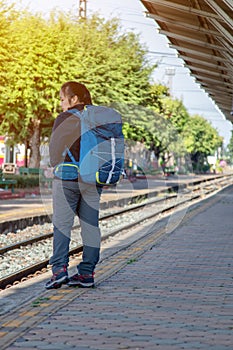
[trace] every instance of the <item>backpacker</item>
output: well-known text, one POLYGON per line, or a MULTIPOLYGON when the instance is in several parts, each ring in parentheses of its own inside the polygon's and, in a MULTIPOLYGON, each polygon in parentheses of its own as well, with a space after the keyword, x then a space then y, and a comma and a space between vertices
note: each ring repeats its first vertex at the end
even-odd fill
MULTIPOLYGON (((87 105, 82 113, 75 109, 68 110, 81 119, 81 125, 80 156, 79 163, 79 176, 81 180, 86 183, 101 185, 110 185, 115 184, 118 182, 123 171, 124 163, 124 137, 122 131, 122 122, 121 115, 115 110, 111 108, 102 106, 87 105)), ((77 164, 73 158, 70 151, 68 153, 72 161, 77 164)))

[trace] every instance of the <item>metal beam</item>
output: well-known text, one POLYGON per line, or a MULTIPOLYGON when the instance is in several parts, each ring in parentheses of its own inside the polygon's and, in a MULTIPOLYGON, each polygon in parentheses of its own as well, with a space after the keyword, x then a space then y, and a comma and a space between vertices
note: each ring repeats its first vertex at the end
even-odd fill
POLYGON ((160 29, 159 28, 159 33, 166 35, 167 37, 171 37, 176 39, 184 41, 188 41, 188 42, 198 46, 205 47, 211 49, 225 51, 227 51, 227 49, 222 46, 216 45, 209 43, 206 41, 197 40, 187 36, 181 35, 167 31, 160 29))
MULTIPOLYGON (((196 71, 205 73, 209 75, 218 77, 223 78, 229 79, 229 74, 226 74, 222 73, 222 74, 215 71, 204 69, 197 67, 187 64, 183 65, 191 70, 195 70, 196 71)), ((232 76, 233 78, 233 73, 232 76)))
POLYGON ((232 0, 223 0, 225 4, 229 7, 232 12, 233 10, 233 5, 232 0))
POLYGON ((196 50, 183 47, 177 45, 169 44, 169 47, 176 49, 177 51, 181 51, 189 53, 197 56, 204 57, 211 60, 215 60, 221 62, 229 62, 231 65, 232 61, 222 57, 214 55, 203 53, 205 52, 198 51, 196 50))
POLYGON ((220 99, 215 95, 211 95, 213 94, 209 95, 212 96, 212 97, 215 101, 216 103, 225 104, 223 105, 230 103, 231 101, 231 99, 220 99))
POLYGON ((232 63, 233 61, 233 57, 229 54, 226 52, 225 51, 225 56, 227 59, 226 65, 230 68, 232 68, 233 67, 232 63))
MULTIPOLYGON (((232 97, 233 95, 233 91, 231 90, 230 92, 227 88, 223 87, 222 86, 223 90, 220 90, 221 93, 217 95, 221 96, 232 97), (226 93, 226 94, 224 93, 225 91, 226 93)), ((215 87, 216 86, 209 85, 204 88, 206 89, 204 90, 209 91, 215 94, 218 93, 215 87)))
POLYGON ((212 95, 213 96, 217 96, 216 98, 219 98, 221 100, 228 101, 228 103, 231 101, 232 97, 230 94, 227 94, 225 98, 225 94, 223 95, 217 95, 216 90, 213 91, 213 90, 206 88, 205 87, 205 92, 207 92, 207 93, 212 95))
POLYGON ((227 99, 221 98, 217 98, 219 97, 215 95, 217 94, 212 93, 207 91, 208 95, 211 95, 214 99, 220 103, 221 101, 221 103, 225 103, 225 108, 227 107, 228 109, 227 105, 231 103, 231 98, 232 100, 231 96, 227 96, 229 97, 227 99))
MULTIPOLYGON (((227 93, 232 94, 232 87, 220 85, 214 85, 214 91, 220 91, 222 95, 223 91, 225 91, 227 93)), ((208 83, 205 81, 199 81, 199 79, 195 76, 193 75, 197 82, 203 86, 208 87, 206 88, 212 87, 212 84, 208 83)), ((221 81, 217 81, 217 83, 220 83, 221 85, 221 81)), ((216 81, 214 82, 216 83, 216 81)))
MULTIPOLYGON (((217 100, 215 96, 210 96, 215 102, 218 106, 220 106, 225 109, 226 109, 226 105, 231 103, 229 102, 231 101, 223 101, 217 100)), ((227 109, 230 113, 230 109, 227 108, 227 109)))
POLYGON ((190 24, 182 22, 179 20, 175 20, 167 18, 154 14, 153 14, 146 11, 145 12, 146 17, 162 22, 171 24, 172 25, 180 28, 184 28, 188 29, 205 34, 210 34, 214 36, 221 36, 221 34, 217 31, 203 28, 203 27, 190 24))
POLYGON ((173 2, 166 0, 145 0, 145 2, 146 2, 163 6, 175 9, 186 13, 199 15, 200 16, 208 18, 212 18, 219 19, 219 16, 214 13, 193 8, 190 5, 189 7, 184 5, 177 4, 173 2))
POLYGON ((229 102, 231 101, 231 97, 230 95, 225 97, 226 96, 220 96, 216 95, 216 90, 214 94, 213 92, 208 90, 208 89, 205 90, 212 96, 216 96, 216 99, 219 101, 225 102, 229 102))
POLYGON ((159 32, 168 38, 168 45, 177 51, 178 57, 184 60, 186 66, 189 70, 196 81, 206 92, 210 92, 216 104, 225 115, 228 120, 233 117, 233 107, 232 103, 233 91, 233 19, 232 15, 233 11, 233 0, 141 0, 148 12, 146 17, 151 17, 159 24, 160 28, 159 32))
POLYGON ((232 34, 227 31, 216 19, 209 19, 210 23, 216 28, 221 35, 222 36, 228 40, 232 45, 233 43, 233 39, 232 34))
POLYGON ((225 104, 221 104, 219 103, 217 104, 216 102, 216 104, 222 112, 225 112, 222 114, 227 115, 225 114, 230 114, 231 110, 225 107, 225 104))
POLYGON ((209 82, 223 84, 225 86, 230 87, 228 88, 232 89, 232 84, 231 82, 227 82, 223 80, 216 79, 207 77, 204 75, 199 74, 195 74, 195 75, 191 73, 191 75, 198 79, 204 80, 205 82, 209 82))
POLYGON ((224 48, 225 46, 226 51, 231 54, 233 55, 233 45, 229 44, 226 40, 223 39, 225 38, 216 37, 216 39, 224 48))
POLYGON ((233 21, 226 13, 216 2, 217 1, 211 0, 205 0, 205 1, 218 15, 222 20, 223 22, 228 24, 231 29, 233 26, 233 21))
POLYGON ((198 59, 197 57, 197 59, 183 55, 178 54, 178 57, 184 60, 185 61, 191 62, 192 63, 196 63, 205 66, 220 70, 229 71, 233 71, 233 67, 230 68, 222 65, 218 65, 214 63, 212 63, 208 60, 198 59))

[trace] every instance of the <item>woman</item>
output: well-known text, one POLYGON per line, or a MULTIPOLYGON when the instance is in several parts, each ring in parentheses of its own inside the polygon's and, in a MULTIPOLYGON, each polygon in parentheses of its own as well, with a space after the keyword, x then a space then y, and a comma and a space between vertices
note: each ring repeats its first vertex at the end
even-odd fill
MULTIPOLYGON (((99 212, 99 207, 101 191, 101 187, 83 183, 78 178, 73 180, 62 180, 55 177, 53 183, 53 224, 54 228, 53 245, 53 254, 49 261, 52 266, 53 277, 46 284, 46 289, 60 288, 62 284, 68 284, 69 286, 90 287, 94 287, 94 270, 99 258, 100 245, 99 212), (69 247, 71 231, 74 222, 74 218, 77 213, 80 222, 83 245, 83 253, 82 260, 77 267, 78 272, 69 278, 67 270, 69 259, 69 247)), ((79 161, 80 141, 80 120, 74 113, 78 111, 81 113, 85 106, 92 104, 90 93, 86 87, 80 83, 71 81, 62 85, 60 92, 61 105, 63 112, 59 114, 54 123, 49 148, 51 166, 56 167, 59 163, 72 161, 66 151, 69 150, 77 162, 79 161)))

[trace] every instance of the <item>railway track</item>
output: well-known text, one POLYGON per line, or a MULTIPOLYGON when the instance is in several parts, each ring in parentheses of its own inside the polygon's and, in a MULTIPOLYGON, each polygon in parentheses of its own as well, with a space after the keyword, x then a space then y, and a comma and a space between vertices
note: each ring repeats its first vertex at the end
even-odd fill
MULTIPOLYGON (((139 203, 132 204, 123 208, 115 209, 101 215, 100 220, 102 235, 102 240, 106 240, 115 235, 125 231, 128 231, 136 226, 140 225, 144 222, 150 220, 155 220, 172 213, 182 208, 187 207, 192 203, 199 200, 204 199, 209 195, 229 186, 229 178, 233 178, 228 176, 223 176, 207 181, 196 183, 192 186, 190 185, 179 191, 175 190, 162 198, 157 197, 143 200, 139 203)), ((37 274, 43 273, 46 269, 50 259, 45 259, 41 261, 2 277, 0 280, 0 290, 7 288, 37 274)), ((33 246, 39 243, 48 240, 52 241, 52 232, 41 235, 6 246, 0 248, 0 256, 3 257, 10 252, 20 250, 29 245, 33 250, 33 246)), ((79 243, 70 249, 70 256, 82 253, 82 245, 79 243)), ((72 230, 75 232, 79 230, 79 225, 75 225, 72 230)), ((77 243, 80 240, 76 238, 77 243)))

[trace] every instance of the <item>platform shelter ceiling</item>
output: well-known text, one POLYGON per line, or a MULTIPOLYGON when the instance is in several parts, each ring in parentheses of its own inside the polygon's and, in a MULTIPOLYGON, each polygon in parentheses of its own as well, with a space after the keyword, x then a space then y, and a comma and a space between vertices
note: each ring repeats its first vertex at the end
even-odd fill
POLYGON ((179 57, 183 59, 187 68, 189 68, 191 74, 212 99, 227 119, 233 123, 233 23, 233 0, 141 0, 146 10, 146 15, 154 19, 159 26, 159 33, 166 35, 170 43, 169 46, 177 50, 179 57))

